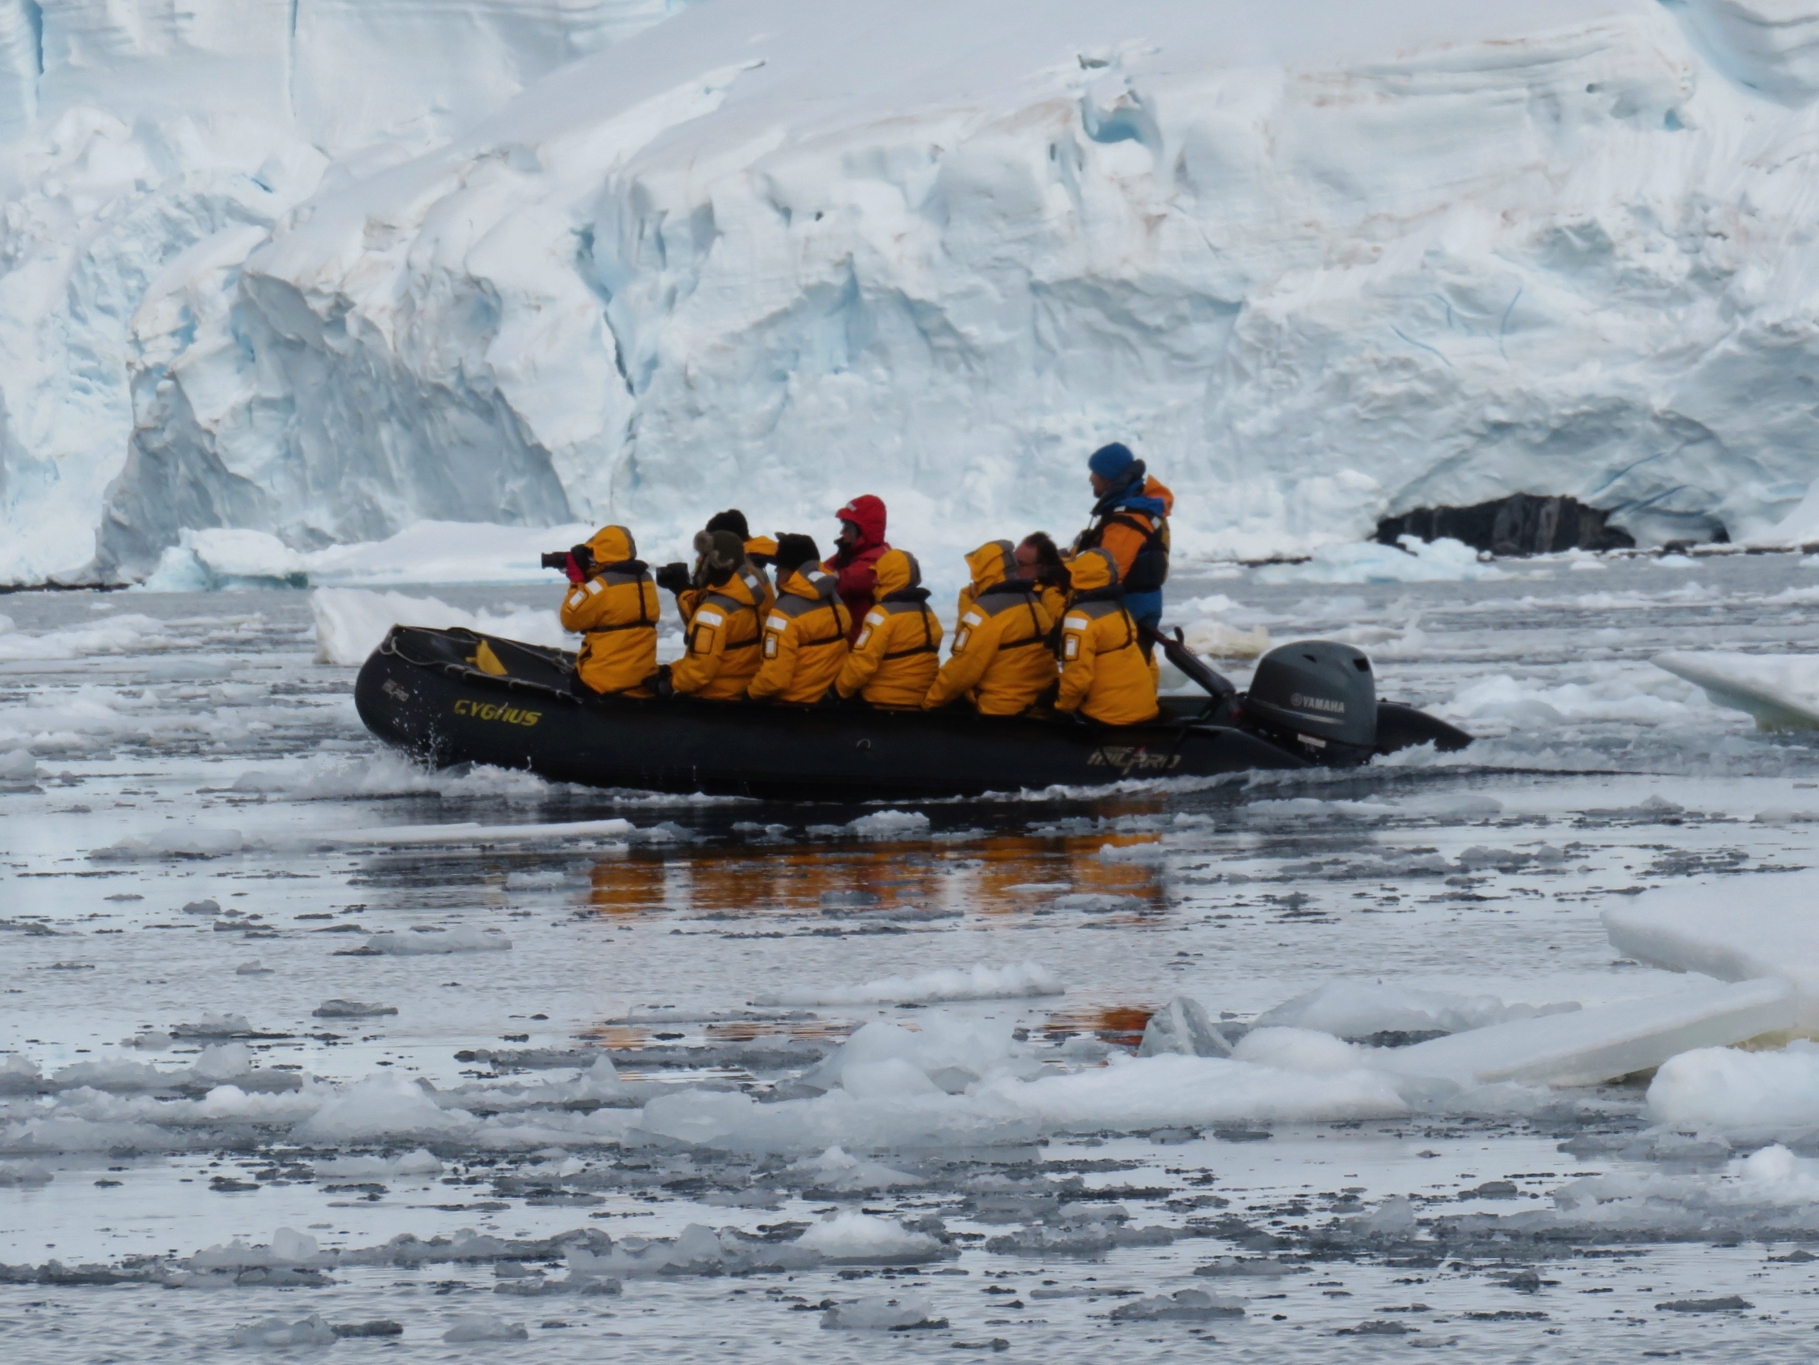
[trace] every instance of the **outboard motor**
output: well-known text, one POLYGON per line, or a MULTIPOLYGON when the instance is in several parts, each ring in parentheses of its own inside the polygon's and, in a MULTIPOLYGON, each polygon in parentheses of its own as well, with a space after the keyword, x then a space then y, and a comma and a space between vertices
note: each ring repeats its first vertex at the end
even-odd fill
POLYGON ((1270 651, 1258 663, 1248 693, 1240 700, 1240 723, 1315 761, 1330 764, 1363 763, 1371 757, 1377 741, 1377 703, 1373 673, 1368 658, 1355 647, 1334 642, 1315 640, 1284 645, 1270 651))

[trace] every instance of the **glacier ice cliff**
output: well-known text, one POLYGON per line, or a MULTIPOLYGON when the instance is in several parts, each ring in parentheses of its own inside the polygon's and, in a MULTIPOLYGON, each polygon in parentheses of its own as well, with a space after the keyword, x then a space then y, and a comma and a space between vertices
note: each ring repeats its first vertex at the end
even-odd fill
POLYGON ((1546 0, 1500 8, 1449 0, 1134 0, 1120 7, 1077 0, 702 0, 473 0, 432 7, 395 0, 0 0, 0 579, 144 574, 185 528, 251 527, 303 550, 387 535, 419 519, 550 524, 614 517, 671 530, 730 500, 769 522, 814 522, 861 488, 885 494, 908 542, 1079 523, 1084 453, 1113 436, 1134 444, 1181 495, 1177 540, 1193 553, 1254 555, 1367 536, 1381 516, 1526 492, 1576 496, 1640 539, 1763 534, 1798 506, 1815 478, 1819 0, 1546 0))

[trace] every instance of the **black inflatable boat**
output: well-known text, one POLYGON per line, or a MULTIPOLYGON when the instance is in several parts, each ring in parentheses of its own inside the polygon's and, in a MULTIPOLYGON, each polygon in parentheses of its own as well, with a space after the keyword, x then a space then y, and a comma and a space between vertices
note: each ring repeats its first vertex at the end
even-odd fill
POLYGON ((533 771, 551 780, 597 786, 792 799, 862 799, 930 797, 1100 784, 1141 777, 1204 777, 1249 770, 1352 765, 1415 743, 1462 748, 1471 737, 1413 708, 1377 702, 1368 659, 1349 647, 1319 641, 1282 647, 1261 661, 1250 694, 1239 694, 1174 640, 1162 644, 1211 694, 1203 698, 1164 697, 1157 721, 1131 727, 1108 727, 1062 719, 981 717, 969 711, 881 712, 859 705, 824 708, 584 696, 572 689, 573 654, 471 632, 396 626, 362 668, 354 692, 359 715, 376 736, 438 766, 475 762, 533 771))

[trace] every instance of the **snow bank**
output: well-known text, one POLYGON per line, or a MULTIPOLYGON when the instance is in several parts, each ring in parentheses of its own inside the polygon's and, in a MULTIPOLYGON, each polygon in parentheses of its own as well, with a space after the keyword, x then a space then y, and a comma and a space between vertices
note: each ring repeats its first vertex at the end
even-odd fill
POLYGON ((1653 658, 1654 665, 1701 688, 1714 704, 1753 715, 1762 731, 1819 730, 1819 655, 1749 655, 1731 652, 1666 652, 1653 658))
POLYGON ((1674 971, 1695 972, 1732 982, 1774 976, 1792 983, 1798 994, 1799 1021, 1807 1027, 1819 1026, 1819 927, 1810 911, 1819 888, 1819 873, 1810 871, 1761 874, 1750 877, 1748 898, 1739 898, 1730 888, 1702 885, 1676 886, 1646 892, 1629 903, 1604 910, 1602 920, 1613 948, 1627 956, 1674 971))
POLYGON ((1471 996, 1344 980, 1329 982, 1261 1014, 1256 1021, 1258 1026, 1280 1026, 1316 1030, 1342 1037, 1357 1038, 1380 1032, 1412 1032, 1436 1030, 1455 1033, 1499 1023, 1577 1010, 1577 1003, 1557 1003, 1538 1007, 1519 1003, 1507 1005, 1493 996, 1471 996))
POLYGON ((415 598, 394 592, 381 593, 351 589, 317 589, 309 601, 315 622, 318 662, 356 666, 363 663, 395 624, 443 629, 461 627, 529 643, 573 650, 580 639, 562 630, 554 606, 548 611, 524 609, 495 615, 486 611, 470 612, 450 606, 434 598, 415 598))
POLYGON ((762 1006, 792 1005, 797 1006, 944 1002, 1006 998, 1029 998, 1063 994, 1066 988, 1049 970, 1033 961, 1000 966, 977 963, 968 968, 939 969, 910 976, 886 977, 850 987, 797 988, 758 997, 751 1003, 762 1006))
POLYGON ((1791 1027, 1796 1020, 1797 1000, 1791 985, 1779 979, 1759 979, 1728 985, 1695 988, 1674 995, 1615 1003, 1585 1010, 1496 1024, 1398 1049, 1374 1052, 1371 1064, 1401 1076, 1445 1078, 1469 1085, 1511 1081, 1530 1084, 1579 1085, 1596 1083, 1652 1068, 1693 1047, 1726 1045, 1791 1027))

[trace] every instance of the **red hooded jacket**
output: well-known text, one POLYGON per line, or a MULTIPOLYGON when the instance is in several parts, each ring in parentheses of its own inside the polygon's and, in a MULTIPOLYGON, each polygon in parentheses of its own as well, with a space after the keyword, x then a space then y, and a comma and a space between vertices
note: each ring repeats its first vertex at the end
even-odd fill
POLYGON ((874 604, 877 561, 892 548, 885 539, 887 516, 885 504, 874 495, 860 495, 842 507, 836 515, 843 522, 851 522, 859 528, 859 538, 850 546, 843 546, 823 566, 823 571, 835 575, 837 593, 852 615, 849 640, 856 639, 863 625, 863 618, 874 604))

